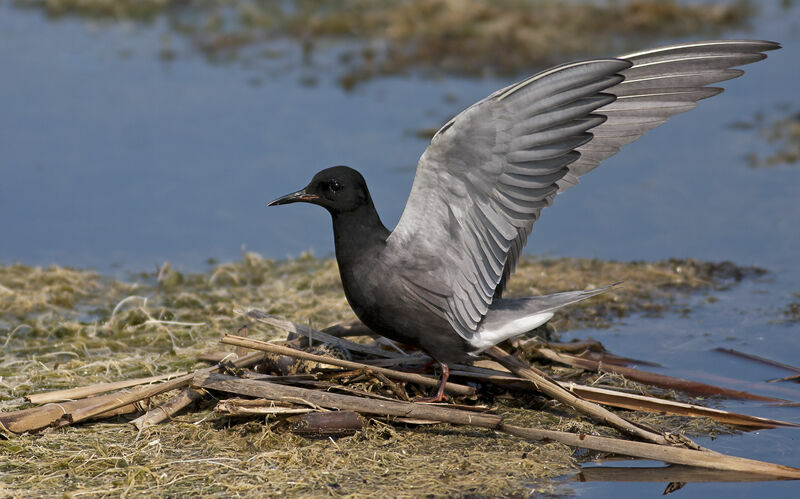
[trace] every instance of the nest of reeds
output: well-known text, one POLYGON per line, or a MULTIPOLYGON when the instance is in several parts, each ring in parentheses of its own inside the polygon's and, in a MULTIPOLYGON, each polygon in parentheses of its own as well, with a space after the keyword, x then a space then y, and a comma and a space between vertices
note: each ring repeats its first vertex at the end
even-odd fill
MULTIPOLYGON (((206 274, 184 275, 165 267, 126 284, 89 273, 56 268, 0 267, 6 337, 2 369, 4 387, 2 423, 8 439, 0 441, 15 494, 34 491, 188 493, 192 491, 225 494, 361 492, 387 493, 401 481, 410 493, 521 493, 538 480, 574 471, 579 461, 613 453, 723 469, 758 471, 771 478, 794 476, 795 470, 699 450, 687 437, 788 424, 698 406, 692 394, 740 397, 760 397, 631 369, 628 360, 610 354, 596 341, 561 344, 544 341, 553 329, 537 332, 500 349, 474 365, 453 367, 449 404, 418 404, 413 399, 434 389, 437 373, 418 373, 426 361, 423 355, 374 337, 365 327, 350 322, 333 261, 305 257, 291 262, 273 262, 248 253, 242 262, 218 266, 206 274), (267 312, 242 306, 257 301, 268 304, 267 312), (321 317, 338 324, 317 330, 321 317), (276 312, 302 320, 295 322, 278 317, 276 312), (214 346, 221 337, 227 347, 214 346)), ((578 308, 555 323, 560 326, 602 324, 633 311, 657 312, 682 305, 680 295, 692 289, 720 289, 764 271, 690 261, 627 264, 568 259, 547 261, 526 259, 511 291, 530 293, 589 286, 623 276, 629 283, 592 306, 578 308)))

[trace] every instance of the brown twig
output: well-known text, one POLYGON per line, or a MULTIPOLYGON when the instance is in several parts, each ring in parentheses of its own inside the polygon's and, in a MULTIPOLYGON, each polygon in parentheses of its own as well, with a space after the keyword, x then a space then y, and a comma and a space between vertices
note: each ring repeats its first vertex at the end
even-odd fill
POLYGON ((184 408, 204 398, 205 394, 195 389, 186 387, 175 396, 170 399, 166 402, 150 410, 141 416, 131 421, 130 424, 134 425, 138 430, 142 430, 171 418, 175 414, 184 408))
POLYGON ((661 367, 661 365, 657 363, 615 355, 607 352, 585 352, 579 355, 580 358, 588 359, 606 364, 609 364, 625 366, 633 364, 638 365, 643 365, 653 367, 661 367))
MULTIPOLYGON (((195 402, 204 398, 204 394, 192 388, 184 388, 181 392, 166 402, 157 407, 150 410, 141 416, 130 422, 139 430, 158 424, 169 419, 176 413, 195 402)), ((263 359, 264 354, 256 352, 238 358, 231 361, 231 364, 235 367, 242 368, 249 367, 258 363, 263 359)), ((205 368, 210 372, 215 372, 222 368, 222 364, 205 368)))
POLYGON ((755 355, 743 352, 733 349, 719 347, 714 349, 715 351, 742 358, 755 361, 767 365, 790 371, 796 373, 800 373, 800 368, 780 362, 755 355))
MULTIPOLYGON (((798 427, 796 423, 758 417, 668 400, 638 394, 626 393, 617 390, 584 385, 571 382, 556 381, 560 386, 582 398, 598 404, 626 409, 695 417, 708 417, 722 423, 735 425, 747 429, 762 429, 781 427, 798 427)), ((458 369, 451 369, 451 377, 460 377, 517 389, 537 389, 532 381, 515 376, 506 371, 468 366, 458 366, 458 369)))
POLYGON ((62 418, 66 424, 73 424, 87 420, 94 417, 99 414, 136 402, 143 399, 152 397, 165 392, 184 387, 189 384, 194 374, 191 373, 166 382, 141 388, 128 392, 118 392, 110 395, 107 401, 101 404, 94 406, 82 407, 67 413, 62 418))
MULTIPOLYGON (((65 415, 80 409, 98 407, 115 398, 119 395, 115 393, 73 401, 57 403, 49 403, 45 405, 16 411, 0 413, 0 425, 15 433, 22 433, 32 431, 37 431, 56 424, 65 415)), ((96 419, 112 417, 118 415, 131 413, 141 409, 137 405, 130 403, 100 412, 95 412, 92 418, 96 419)))
POLYGON ((325 408, 352 411, 373 415, 434 420, 454 424, 466 425, 498 430, 530 440, 538 441, 547 440, 560 442, 570 446, 593 450, 706 468, 764 474, 774 478, 800 479, 800 469, 737 457, 729 456, 706 450, 697 450, 596 436, 520 427, 504 423, 502 416, 469 412, 441 406, 408 402, 374 400, 254 380, 248 380, 214 373, 197 373, 192 382, 193 386, 243 395, 278 400, 302 399, 325 408))
MULTIPOLYGON (((242 325, 237 331, 237 336, 248 337, 249 329, 247 325, 242 325)), ((237 347, 234 351, 237 357, 243 357, 247 354, 246 349, 241 347, 237 347)))
POLYGON ((267 399, 252 399, 233 398, 219 401, 215 407, 215 411, 224 415, 237 416, 260 416, 278 414, 302 414, 319 411, 316 409, 305 407, 297 407, 296 405, 267 399))
POLYGON ((381 373, 370 370, 369 372, 375 376, 379 381, 389 388, 392 393, 401 400, 406 401, 410 400, 408 396, 404 389, 389 379, 381 373))
POLYGON ((769 381, 766 382, 771 383, 789 381, 800 381, 800 374, 796 374, 798 375, 793 375, 781 378, 767 380, 769 381))
POLYGON ((570 353, 580 353, 585 351, 604 352, 606 351, 602 343, 590 337, 583 340, 564 343, 547 343, 548 346, 558 351, 570 353))
POLYGON ((538 390, 603 424, 613 427, 626 434, 641 440, 661 445, 671 445, 675 443, 669 440, 663 435, 640 427, 611 412, 606 409, 579 397, 565 389, 556 382, 540 371, 523 363, 498 347, 495 346, 484 352, 518 376, 532 381, 538 390))
POLYGON ((351 436, 364 427, 365 422, 358 413, 350 411, 334 411, 330 412, 314 412, 286 418, 292 432, 306 437, 319 438, 351 436))
POLYGON ((24 396, 28 401, 35 404, 40 404, 81 399, 103 393, 122 389, 144 384, 148 384, 171 379, 180 376, 188 374, 187 372, 181 372, 169 374, 105 383, 100 383, 82 387, 31 394, 24 396))
MULTIPOLYGON (((252 339, 238 337, 234 335, 227 334, 221 339, 221 343, 240 346, 277 354, 290 356, 306 360, 352 369, 369 369, 374 372, 378 372, 390 378, 419 384, 430 387, 437 387, 439 383, 436 379, 412 373, 408 373, 380 367, 372 366, 357 362, 338 359, 332 357, 313 354, 283 346, 252 339)), ((447 383, 446 392, 457 395, 472 395, 476 392, 474 388, 454 383, 447 383)))
POLYGON ((314 342, 320 342, 330 344, 346 350, 368 354, 386 358, 392 358, 403 357, 404 355, 397 352, 388 351, 378 347, 367 345, 363 345, 316 330, 308 326, 286 320, 266 313, 256 309, 252 309, 247 312, 246 316, 258 322, 264 323, 291 333, 296 333, 313 339, 314 342))
POLYGON ((622 365, 634 364, 660 367, 658 363, 620 356, 607 352, 602 343, 592 338, 588 338, 583 341, 576 341, 565 343, 542 343, 540 339, 535 338, 524 340, 518 340, 516 344, 521 348, 530 347, 536 349, 544 347, 564 353, 569 353, 601 362, 622 365))
POLYGON ((601 404, 632 410, 671 414, 695 417, 708 417, 722 423, 734 425, 754 430, 781 427, 799 427, 796 423, 758 417, 695 405, 640 395, 624 393, 613 390, 570 383, 559 383, 565 388, 590 401, 601 404))
MULTIPOLYGON (((111 394, 110 399, 106 402, 97 406, 82 407, 66 414, 62 418, 65 424, 74 424, 94 417, 99 414, 166 392, 184 387, 188 385, 194 374, 215 372, 223 366, 217 365, 196 371, 160 384, 144 387, 133 391, 111 394)), ((264 355, 255 353, 236 360, 245 363, 257 363, 264 355)), ((165 418, 168 411, 159 411, 165 418)), ((177 406, 176 411, 181 408, 177 406)))
POLYGON ((367 336, 374 337, 378 335, 358 320, 355 320, 347 323, 337 324, 323 329, 320 331, 339 338, 357 336, 367 336))
POLYGON ((734 390, 680 378, 650 372, 632 368, 603 363, 570 355, 559 353, 547 348, 539 348, 535 351, 542 357, 552 361, 575 367, 596 371, 601 370, 621 375, 631 380, 665 388, 706 395, 718 395, 742 399, 773 402, 785 401, 781 399, 753 394, 745 391, 734 390))

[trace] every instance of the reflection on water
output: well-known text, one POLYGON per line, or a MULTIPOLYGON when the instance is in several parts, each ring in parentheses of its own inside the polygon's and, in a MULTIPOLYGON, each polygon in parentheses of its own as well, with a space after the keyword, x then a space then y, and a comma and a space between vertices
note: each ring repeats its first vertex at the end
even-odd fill
MULTIPOLYGON (((349 164, 364 172, 384 222, 391 227, 399 217, 412 182, 414 165, 426 144, 426 136, 458 111, 517 78, 509 76, 472 79, 450 76, 433 79, 413 75, 373 80, 346 94, 329 77, 348 67, 340 57, 370 41, 326 43, 315 49, 314 64, 303 65, 304 46, 285 32, 307 17, 329 19, 345 15, 335 2, 276 3, 272 2, 13 2, 35 8, 13 9, 2 3, 0 57, 7 77, 0 79, 0 92, 7 98, 0 122, 0 166, 5 180, 0 186, 0 219, 8 234, 0 253, 2 260, 109 268, 113 264, 138 270, 168 260, 180 268, 201 270, 207 258, 238 259, 242 245, 271 257, 295 255, 308 248, 323 256, 333 250, 328 220, 311 207, 299 207, 290 219, 263 206, 266 201, 307 181, 317 170, 335 164, 349 164), (208 19, 232 7, 280 10, 271 23, 284 26, 236 51, 241 64, 217 66, 191 56, 197 40, 225 30, 237 31, 253 24, 243 14, 224 16, 224 24, 208 19), (178 48, 176 39, 190 40, 187 50, 178 48), (12 216, 18 207, 25 207, 25 217, 12 216), (56 23, 41 15, 42 9, 54 16, 56 23), (155 54, 173 54, 165 61, 155 54)), ((798 68, 793 62, 797 36, 781 3, 761 3, 751 31, 734 30, 744 20, 727 9, 750 9, 749 4, 703 2, 703 11, 720 19, 715 25, 729 36, 775 38, 786 44, 766 61, 749 67, 745 77, 726 83, 727 92, 654 131, 582 179, 583 186, 568 193, 538 221, 528 250, 545 254, 622 259, 660 259, 684 256, 784 268, 800 239, 792 221, 800 217, 793 177, 742 174, 742 157, 769 154, 758 134, 724 127, 794 99, 798 68)), ((683 4, 668 3, 660 11, 649 2, 598 3, 608 9, 636 8, 674 20, 676 33, 685 33, 683 4)), ((560 60, 567 58, 549 42, 529 45, 560 60)), ((620 29, 619 44, 639 39, 638 29, 620 29)), ((607 48, 597 44, 569 48, 584 55, 607 48)), ((586 27, 593 38, 604 38, 614 28, 586 27)), ((673 31, 665 28, 652 35, 670 43, 673 31)), ((633 15, 628 22, 642 27, 649 24, 633 15)), ((385 7, 385 16, 401 7, 385 7)))
POLYGON ((678 465, 658 466, 648 466, 648 462, 628 460, 628 466, 586 466, 577 474, 567 477, 560 485, 556 492, 571 494, 577 493, 599 498, 614 497, 644 497, 670 494, 680 491, 679 497, 685 497, 687 493, 694 497, 724 496, 733 492, 737 497, 751 497, 766 489, 776 496, 789 497, 795 484, 790 482, 765 484, 751 482, 762 482, 770 478, 742 472, 707 470, 678 465))
POLYGON ((639 465, 637 466, 586 466, 578 473, 569 479, 573 481, 584 482, 660 482, 668 483, 673 482, 689 483, 687 482, 746 482, 763 481, 770 478, 763 475, 745 473, 741 472, 701 469, 693 467, 678 465, 657 466, 649 467, 639 465))

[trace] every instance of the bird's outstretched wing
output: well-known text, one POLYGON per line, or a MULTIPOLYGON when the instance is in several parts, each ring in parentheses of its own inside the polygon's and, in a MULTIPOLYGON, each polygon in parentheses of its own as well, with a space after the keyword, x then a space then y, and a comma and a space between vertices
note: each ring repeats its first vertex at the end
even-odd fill
POLYGON ((629 54, 616 58, 590 60, 557 66, 498 91, 460 113, 437 132, 419 162, 411 193, 400 221, 387 241, 394 253, 408 262, 435 261, 437 266, 411 269, 401 277, 416 300, 445 317, 465 340, 473 336, 495 296, 499 296, 514 269, 532 226, 543 208, 550 205, 557 194, 575 185, 580 177, 650 129, 664 123, 669 117, 696 107, 697 101, 720 93, 722 89, 706 85, 737 77, 744 72, 731 68, 765 59, 763 52, 779 48, 775 42, 732 40, 682 44, 629 54))

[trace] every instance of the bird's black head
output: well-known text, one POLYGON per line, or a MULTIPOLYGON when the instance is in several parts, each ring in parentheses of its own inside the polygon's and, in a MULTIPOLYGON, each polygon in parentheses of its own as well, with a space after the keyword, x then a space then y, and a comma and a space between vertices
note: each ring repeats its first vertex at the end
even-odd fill
POLYGON ((267 206, 272 206, 297 202, 307 202, 322 206, 332 213, 339 213, 352 211, 360 207, 371 203, 370 197, 365 181, 359 172, 346 166, 335 166, 321 171, 315 175, 311 181, 304 189, 281 197, 270 202, 267 206))

